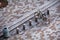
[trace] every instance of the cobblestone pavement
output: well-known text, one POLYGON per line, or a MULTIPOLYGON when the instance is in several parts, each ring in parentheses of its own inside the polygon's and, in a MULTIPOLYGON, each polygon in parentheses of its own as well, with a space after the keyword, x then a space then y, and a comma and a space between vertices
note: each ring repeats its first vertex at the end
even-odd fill
MULTIPOLYGON (((59 9, 60 7, 59 6, 60 6, 60 3, 58 3, 57 5, 54 6, 53 7, 49 8, 50 11, 50 19, 51 21, 50 24, 44 25, 40 23, 43 23, 43 22, 39 23, 38 25, 35 25, 35 24, 33 25, 32 28, 28 28, 26 27, 26 31, 25 32, 23 32, 24 34, 21 35, 22 32, 20 32, 20 34, 13 36, 7 40, 60 40, 60 12, 59 11, 60 11, 59 9), (58 9, 59 11, 57 11, 58 9), (35 26, 34 25, 35 25, 35 26)), ((28 22, 25 23, 28 26, 27 24, 28 24, 28 22)), ((33 23, 32 24, 34 23, 33 19, 32 19, 33 23)), ((30 25, 29 27, 31 27, 30 25)))
MULTIPOLYGON (((12 27, 11 26, 15 27, 15 24, 21 20, 24 19, 26 15, 28 15, 29 16, 28 14, 30 14, 30 11, 32 11, 35 10, 37 8, 45 4, 47 4, 55 0, 53 0, 52 1, 47 1, 47 0, 35 0, 35 1, 34 0, 33 1, 31 0, 31 1, 28 0, 28 1, 25 0, 24 2, 23 0, 18 0, 18 1, 14 0, 14 1, 11 0, 11 1, 9 1, 8 6, 2 9, 0 9, 0 32, 2 36, 2 30, 4 27, 5 24, 9 28, 11 27, 12 30, 12 27), (11 1, 13 1, 11 2, 11 1), (27 13, 29 13, 27 14, 27 13), (14 26, 13 25, 14 25, 14 26)), ((11 30, 9 29, 9 30, 11 30)), ((17 26, 16 26, 17 27, 17 26)))

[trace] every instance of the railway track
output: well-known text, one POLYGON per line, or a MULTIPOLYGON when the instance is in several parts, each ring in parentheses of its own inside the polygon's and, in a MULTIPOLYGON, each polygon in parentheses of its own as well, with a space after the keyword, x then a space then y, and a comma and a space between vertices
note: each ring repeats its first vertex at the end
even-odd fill
MULTIPOLYGON (((16 21, 19 21, 10 26, 8 28, 10 32, 12 31, 18 26, 22 24, 24 24, 24 22, 25 22, 33 17, 34 17, 34 12, 39 11, 37 10, 41 9, 39 10, 43 11, 50 7, 58 2, 59 1, 56 1, 54 0, 53 3, 51 2, 47 4, 44 5, 46 6, 42 5, 41 7, 38 8, 40 9, 36 8, 38 9, 33 10, 33 12, 30 12, 29 15, 27 14, 28 15, 23 18, 20 18, 20 19, 16 21)), ((0 37, 2 34, 2 32, 0 32, 0 37)))

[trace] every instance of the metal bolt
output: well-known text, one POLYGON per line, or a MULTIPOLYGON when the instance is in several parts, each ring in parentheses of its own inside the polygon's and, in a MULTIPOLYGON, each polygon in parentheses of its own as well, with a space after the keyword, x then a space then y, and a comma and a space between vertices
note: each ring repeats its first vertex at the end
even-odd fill
POLYGON ((29 20, 29 26, 32 26, 32 22, 33 21, 29 20))
POLYGON ((25 24, 23 24, 23 30, 25 30, 25 24))
POLYGON ((16 29, 16 34, 19 34, 19 28, 16 29))
POLYGON ((35 22, 38 22, 38 16, 35 17, 35 22))
POLYGON ((49 10, 47 10, 47 15, 49 15, 49 10))

